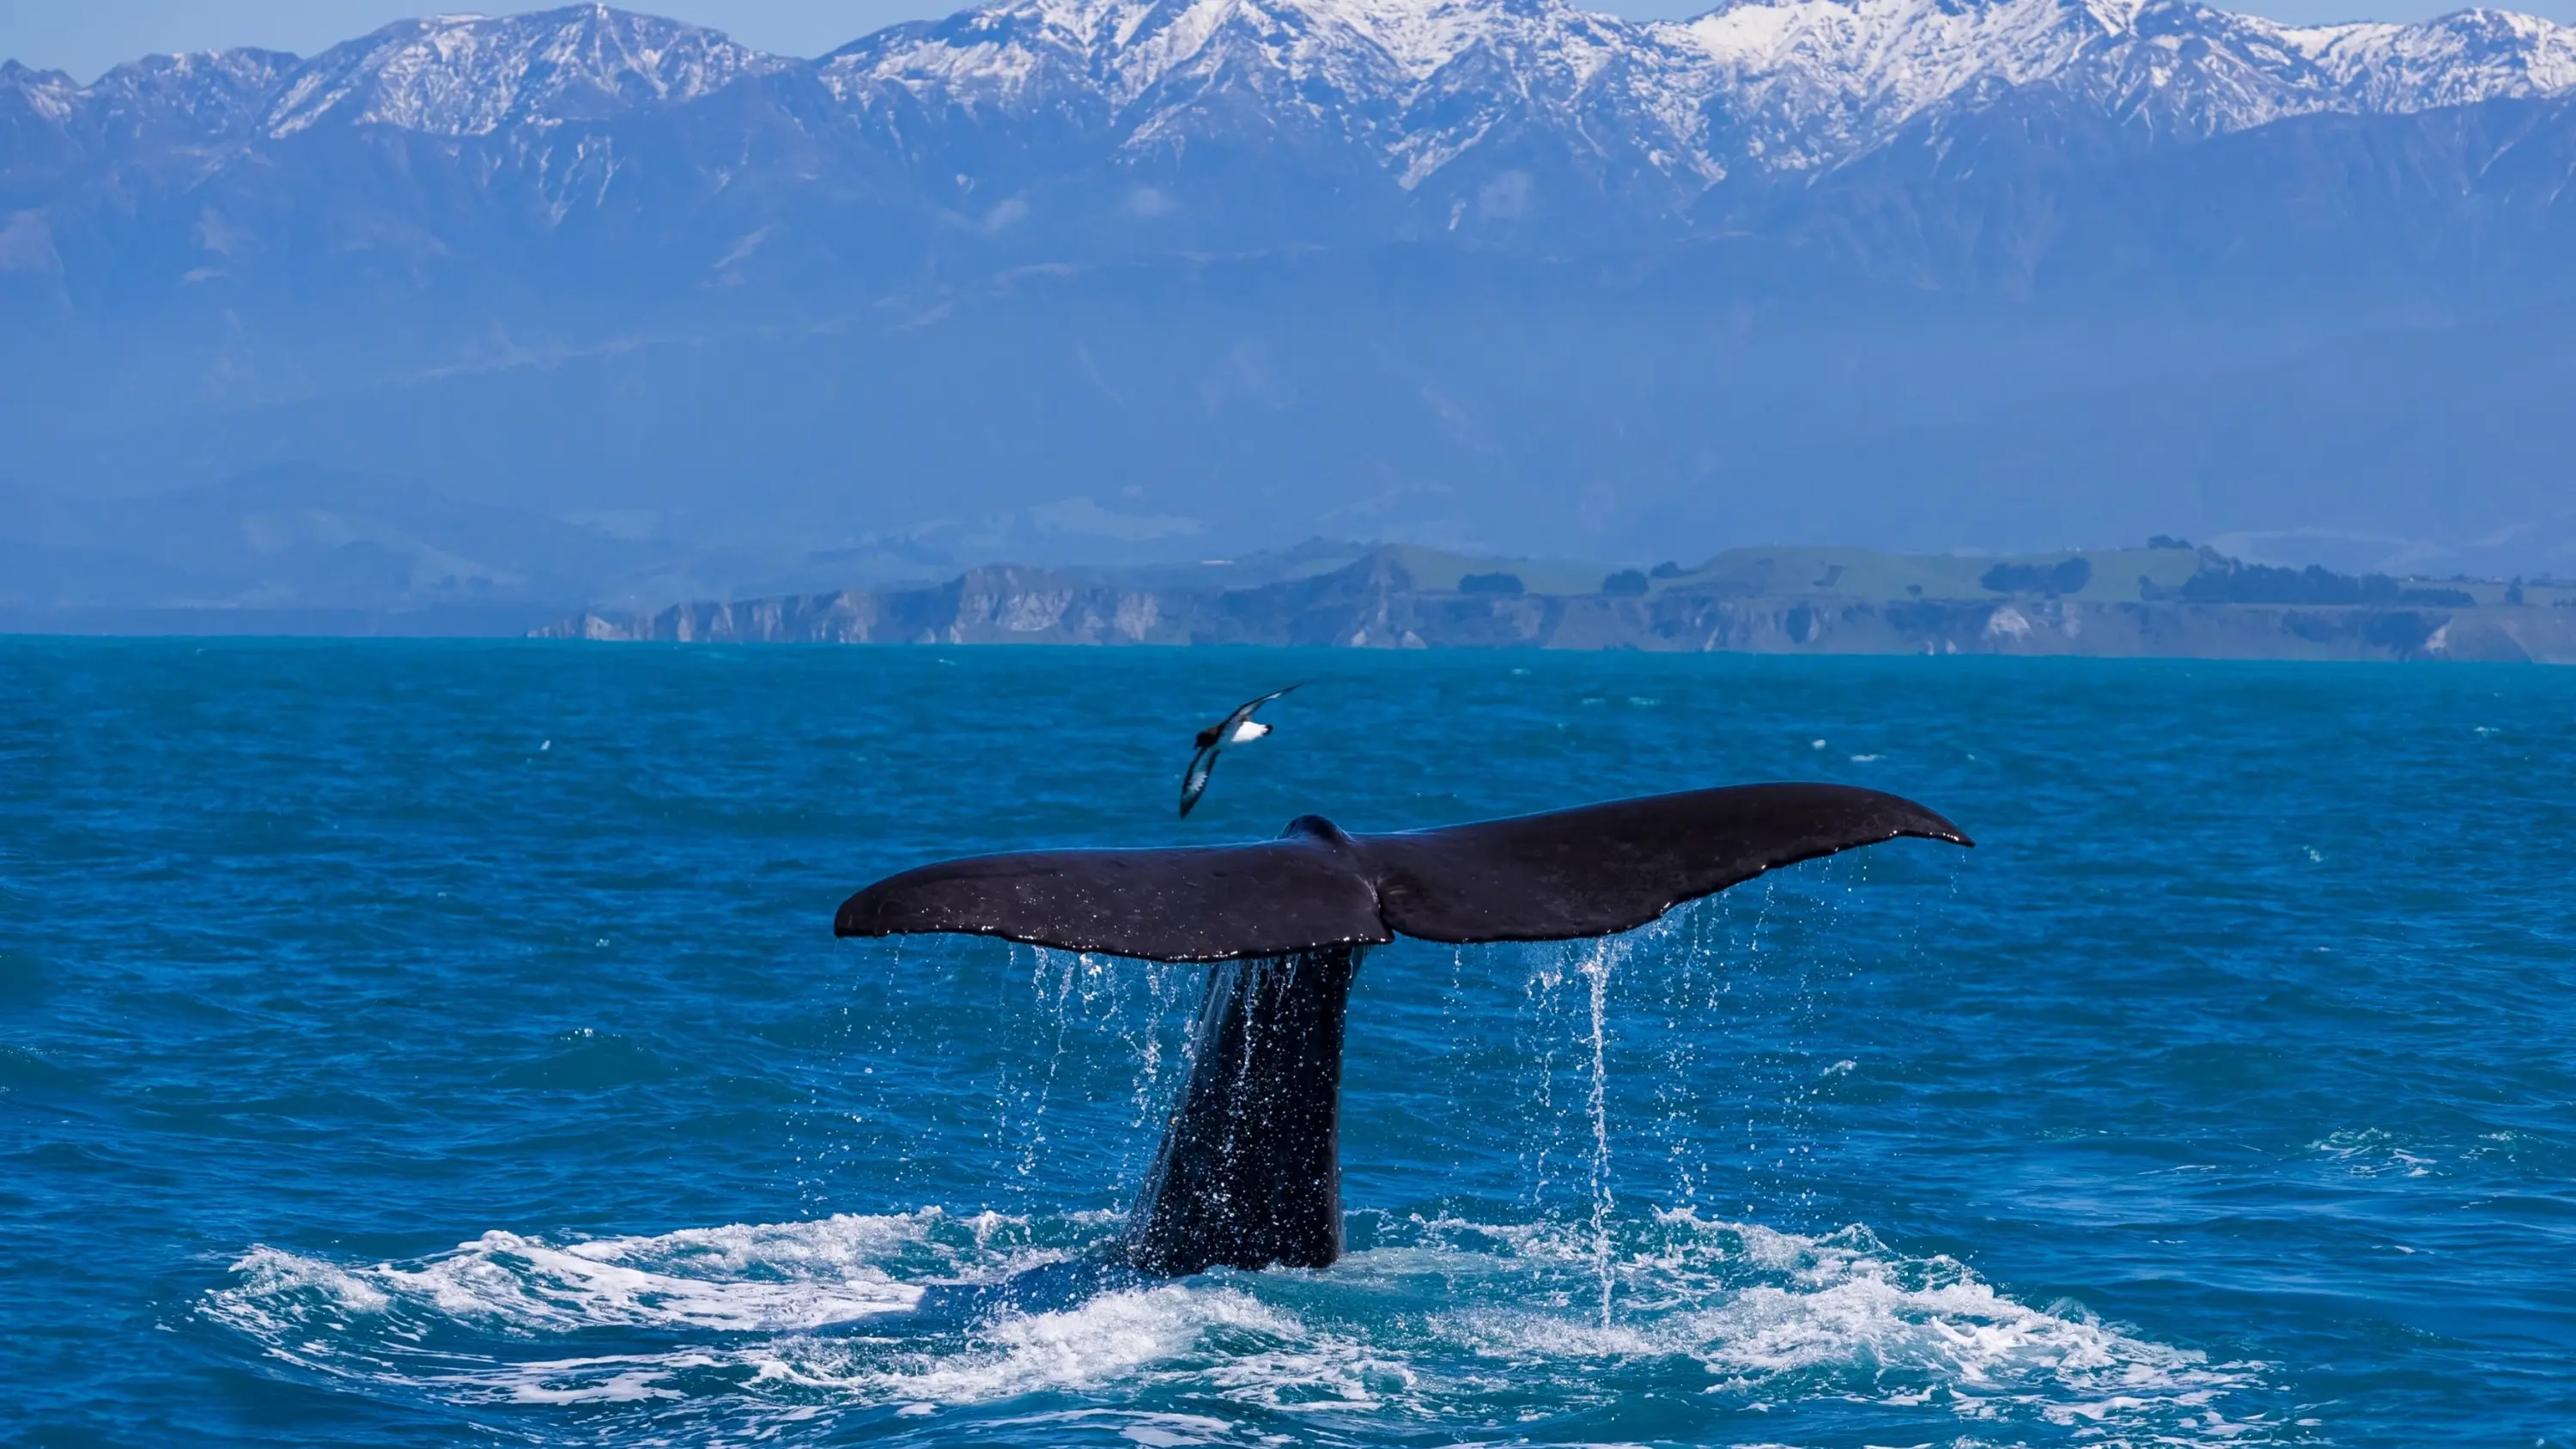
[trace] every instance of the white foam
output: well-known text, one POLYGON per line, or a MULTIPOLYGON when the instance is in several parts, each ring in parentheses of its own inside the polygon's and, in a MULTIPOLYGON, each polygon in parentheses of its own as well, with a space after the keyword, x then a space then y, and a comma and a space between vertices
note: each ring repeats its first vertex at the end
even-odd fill
MULTIPOLYGON (((1678 1311, 1600 1323, 1592 1318, 1516 1304, 1445 1315, 1436 1320, 1440 1335, 1464 1349, 1580 1383, 1600 1361, 1674 1355, 1696 1358, 1729 1391, 1786 1398, 1821 1374, 1836 1396, 1904 1407, 1940 1403, 1967 1420, 2036 1417, 2055 1424, 2085 1422, 2194 1438, 2227 1438, 2251 1427, 2211 1407, 2228 1392, 2256 1387, 2259 1364, 2212 1365, 2200 1354, 2126 1334, 2071 1308, 2035 1309, 2001 1294, 1954 1260, 1897 1256, 1862 1227, 1815 1238, 1744 1224, 1703 1223, 1687 1211, 1657 1215, 1670 1237, 1632 1248, 1624 1270, 1640 1297, 1662 1292, 1678 1311)), ((1581 1251, 1571 1232, 1520 1239, 1528 1258, 1569 1260, 1581 1251)))
POLYGON ((2355 1177, 2401 1176, 2426 1177, 2439 1164, 2436 1159, 2405 1149, 2392 1134, 2377 1129, 2341 1130, 2309 1145, 2307 1151, 2343 1165, 2355 1177))
POLYGON ((561 1405, 613 1405, 618 1413, 771 1421, 863 1408, 932 1416, 1039 1394, 1134 1404, 1141 1396, 1241 1406, 1247 1421, 1117 1411, 1118 1433, 1138 1444, 1253 1443, 1275 1438, 1279 1413, 1359 1415, 1418 1424, 1483 1417, 1495 1392, 1555 1412, 1601 1403, 1620 1361, 1697 1360, 1714 1391, 1775 1408, 1809 1398, 1947 1410, 1965 1421, 2060 1425, 2103 1439, 2223 1440, 2250 1427, 2229 1396, 2260 1388, 2260 1365, 2225 1364, 2100 1323, 2074 1308, 2023 1305, 1950 1258, 1903 1256, 1860 1227, 1814 1237, 1672 1212, 1613 1223, 1608 1268, 1619 1310, 1604 1321, 1594 1283, 1605 1251, 1594 1223, 1385 1219, 1372 1246, 1323 1274, 1225 1274, 1101 1293, 1071 1306, 926 1329, 898 1317, 931 1283, 990 1282, 1059 1254, 1046 1244, 1106 1235, 1114 1219, 965 1218, 927 1211, 555 1244, 498 1231, 421 1262, 354 1267, 261 1246, 245 1254, 206 1310, 282 1357, 337 1376, 375 1380, 451 1403, 543 1413, 561 1405), (627 1326, 681 1338, 664 1352, 525 1355, 562 1334, 627 1326))
POLYGON ((937 1250, 928 1229, 943 1223, 973 1246, 989 1235, 989 1224, 932 1212, 901 1216, 839 1216, 807 1224, 734 1226, 556 1245, 508 1231, 492 1231, 449 1252, 410 1264, 341 1265, 264 1246, 254 1247, 233 1265, 238 1281, 209 1298, 210 1315, 256 1334, 280 1333, 301 1324, 343 1328, 352 1314, 390 1315, 523 1332, 561 1332, 614 1325, 744 1333, 808 1330, 908 1310, 920 1300, 921 1282, 899 1280, 885 1264, 911 1255, 932 1271, 957 1268, 957 1254, 937 1250))
POLYGON ((1171 1449, 1175 1446, 1247 1444, 1272 1445, 1291 1442, 1277 1435, 1245 1431, 1242 1427, 1203 1415, 1096 1409, 1084 1409, 987 1421, 992 1428, 1031 1428, 1052 1429, 1062 1426, 1115 1425, 1119 1436, 1152 1449, 1171 1449))
POLYGON ((353 1316, 383 1314, 393 1301, 361 1277, 328 1263, 256 1245, 232 1266, 240 1281, 235 1287, 215 1294, 209 1308, 220 1318, 260 1338, 274 1338, 307 1321, 323 1329, 345 1330, 353 1316))
MULTIPOLYGON (((481 1377, 482 1383, 500 1378, 511 1402, 525 1404, 630 1403, 658 1400, 679 1400, 686 1395, 663 1384, 668 1374, 685 1369, 714 1366, 717 1361, 704 1355, 675 1355, 656 1359, 598 1359, 550 1361, 517 1365, 511 1374, 481 1377)), ((477 1375, 463 1375, 454 1381, 460 1384, 478 1382, 477 1375)))
POLYGON ((1196 1366, 1221 1356, 1209 1343, 1220 1336, 1255 1348, 1296 1340, 1301 1332, 1294 1320, 1236 1289, 1176 1283, 1101 1295, 1072 1308, 1035 1314, 1007 1314, 992 1324, 966 1350, 873 1363, 860 1356, 836 1371, 808 1371, 807 1382, 832 1384, 871 1400, 915 1400, 953 1406, 988 1402, 1040 1391, 1080 1392, 1157 1375, 1178 1363, 1196 1366))

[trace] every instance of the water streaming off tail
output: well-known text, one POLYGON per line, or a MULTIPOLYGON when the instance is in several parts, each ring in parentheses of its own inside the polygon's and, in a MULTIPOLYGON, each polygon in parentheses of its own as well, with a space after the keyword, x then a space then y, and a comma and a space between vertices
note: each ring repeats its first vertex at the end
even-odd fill
POLYGON ((1607 1097, 1607 1001, 1612 963, 1626 950, 1626 943, 1603 940, 1590 942, 1579 967, 1587 985, 1589 1062, 1586 1105, 1593 1137, 1591 1172, 1592 1204, 1591 1224, 1602 1328, 1609 1328, 1612 1311, 1611 1245, 1610 1234, 1613 1199, 1611 1180, 1612 1165, 1607 1097))
POLYGON ((922 939, 893 944, 838 986, 839 999, 820 1006, 807 1037, 815 1044, 792 1123, 799 1200, 817 1211, 844 1211, 855 1204, 939 1203, 972 1211, 1123 1210, 1150 1159, 1150 1149, 1189 1061, 1188 1022, 1201 993, 1205 969, 990 942, 922 939))
MULTIPOLYGON (((1606 1245, 1621 1216, 1689 1208, 1805 1221, 1821 1124, 1810 1099, 1859 1048, 1842 1038, 1854 1007, 1839 988, 1863 964, 1852 959, 1834 924, 1859 871, 1838 860, 1819 862, 1686 908, 1644 929, 1605 940, 1456 949, 1401 942, 1368 957, 1354 996, 1343 1132, 1348 1201, 1356 1209, 1447 1201, 1513 1202, 1520 1212, 1579 1225, 1593 1247, 1595 1316, 1615 1307, 1616 1277, 1606 1245)), ((853 987, 826 1039, 849 1057, 835 1080, 816 1083, 800 1141, 809 1203, 840 1207, 836 1178, 865 1186, 926 1155, 917 1139, 889 1138, 870 1124, 907 1115, 925 1091, 942 1097, 982 1149, 980 1178, 940 1201, 1019 1212, 1124 1208, 1144 1173, 1190 1059, 1189 1035, 1208 969, 980 941, 906 945, 898 964, 853 987), (901 1002, 925 990, 984 998, 986 1011, 926 1031, 901 1002)))
POLYGON ((999 1165, 1012 1178, 1012 1201, 1046 1207, 1059 1203, 1069 1174, 1111 1168, 1095 1192, 1122 1209, 1149 1164, 1151 1147, 1191 1062, 1189 1024, 1205 987, 1207 968, 1016 945, 1010 954, 1025 989, 1005 996, 996 1013, 999 1053, 993 1131, 999 1165))

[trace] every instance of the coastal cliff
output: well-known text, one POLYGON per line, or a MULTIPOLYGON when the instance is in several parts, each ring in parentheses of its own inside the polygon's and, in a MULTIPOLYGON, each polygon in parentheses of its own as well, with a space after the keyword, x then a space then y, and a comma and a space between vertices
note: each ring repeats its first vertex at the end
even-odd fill
POLYGON ((1591 591, 1552 591, 1581 566, 1526 566, 1392 546, 1310 575, 1236 587, 1126 581, 1014 566, 979 567, 941 585, 682 604, 648 616, 581 615, 534 632, 540 637, 619 641, 890 644, 1233 645, 1376 648, 1522 648, 1836 654, 1985 654, 2155 657, 2576 662, 2576 588, 2463 580, 2437 584, 2247 567, 2201 550, 2177 546, 1995 560, 1874 554, 1858 550, 1736 550, 1693 569, 1591 571, 1591 591))

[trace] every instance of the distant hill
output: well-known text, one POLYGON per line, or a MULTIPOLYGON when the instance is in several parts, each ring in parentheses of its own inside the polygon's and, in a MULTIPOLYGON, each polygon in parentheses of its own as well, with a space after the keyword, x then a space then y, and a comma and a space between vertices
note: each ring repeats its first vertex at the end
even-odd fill
POLYGON ((2576 663, 2576 584, 2407 580, 2255 566, 2179 544, 1991 560, 1897 555, 1850 549, 1732 550, 1689 569, 1673 563, 1642 570, 1476 558, 1402 546, 1372 549, 1334 568, 1328 545, 1267 581, 1119 578, 1007 566, 975 569, 942 585, 681 605, 647 616, 580 615, 537 631, 540 637, 610 641, 889 644, 1263 645, 1316 647, 1633 649, 1688 652, 2008 654, 2226 658, 2483 660, 2576 663))
MULTIPOLYGON (((1548 0, 1263 0, 1140 9, 1094 0, 996 0, 806 60, 758 54, 708 30, 587 4, 527 16, 410 20, 309 58, 251 51, 141 60, 93 81, 0 66, 0 483, 89 507, 208 487, 280 467, 404 486, 566 525, 564 562, 493 563, 491 579, 633 578, 636 601, 776 589, 829 553, 854 583, 1007 558, 1175 563, 1315 533, 1401 538, 1466 551, 1622 558, 1807 537, 1917 553, 2187 532, 2275 562, 2390 571, 2576 572, 2576 480, 2556 415, 2576 361, 2576 30, 2497 10, 2416 24, 2293 27, 2171 0, 1736 0, 1692 21, 1631 23, 1548 0), (596 534, 660 559, 640 574, 595 568, 596 534)), ((39 539, 55 595, 114 593, 114 559, 39 539)), ((206 598, 258 587, 218 570, 206 598)))

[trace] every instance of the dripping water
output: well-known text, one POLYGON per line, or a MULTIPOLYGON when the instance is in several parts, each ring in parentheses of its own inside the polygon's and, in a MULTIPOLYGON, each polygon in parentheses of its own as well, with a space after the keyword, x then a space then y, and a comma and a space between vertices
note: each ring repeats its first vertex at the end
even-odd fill
POLYGON ((1193 1058, 1182 1009, 1195 997, 1200 968, 1013 944, 1011 970, 998 973, 991 1106, 992 1165, 1006 1195, 1024 1203, 1058 1178, 1099 1186, 1102 1206, 1122 1206, 1149 1165, 1147 1153, 1193 1058), (1096 1164, 1069 1176, 1064 1169, 1083 1159, 1096 1164))
POLYGON ((1589 1073, 1588 1108, 1593 1139, 1592 1182, 1592 1229, 1594 1266, 1599 1288, 1600 1322, 1605 1329, 1611 1324, 1612 1288, 1610 1224, 1612 1219, 1611 1154, 1607 1117, 1606 1000, 1614 948, 1612 940, 1595 940, 1580 968, 1587 981, 1589 1014, 1589 1073))
MULTIPOLYGON (((996 973, 995 983, 993 1040, 996 1048, 992 1124, 988 1137, 994 1155, 993 1166, 1001 1167, 1013 1135, 1011 1104, 1013 1067, 1017 1056, 1011 1049, 1015 1039, 1010 982, 1015 973, 996 973)), ((1016 964, 1027 949, 1015 944, 1010 947, 1010 957, 1016 964)), ((1005 1175, 996 1179, 1003 1181, 1007 1192, 1018 1186, 1005 1175)))
POLYGON ((809 1213, 831 1211, 835 1176, 859 1145, 852 1129, 865 1127, 872 1102, 845 1109, 835 1104, 850 1097, 854 1085, 845 1079, 846 1059, 871 1044, 860 1041, 860 1023, 886 1021, 891 1013, 866 1010, 861 996, 872 987, 882 990, 884 982, 902 980, 903 960, 899 944, 888 951, 885 971, 874 979, 867 973, 847 973, 843 978, 833 1025, 824 1032, 823 1048, 807 1075, 806 1098, 791 1124, 798 1200, 809 1213))
POLYGON ((1546 1124, 1547 1132, 1539 1138, 1534 1152, 1523 1152, 1530 1178, 1529 1201, 1533 1210, 1546 1211, 1549 1184, 1549 1157, 1562 1130, 1554 1089, 1561 1030, 1557 1021, 1559 992, 1564 980, 1563 948, 1559 946, 1536 947, 1534 966, 1524 984, 1524 1009, 1532 1022, 1521 1044, 1522 1059, 1535 1065, 1528 1078, 1534 1083, 1532 1120, 1546 1124))
POLYGON ((1034 1177, 1046 1140, 1046 1116, 1064 1058, 1069 1013, 1067 1004, 1074 990, 1078 970, 1087 981, 1093 965, 1090 953, 1068 953, 1038 948, 1030 982, 1052 1032, 1051 1045, 1016 1170, 1024 1183, 1034 1177), (1048 990, 1051 965, 1054 990, 1050 1001, 1048 990))

